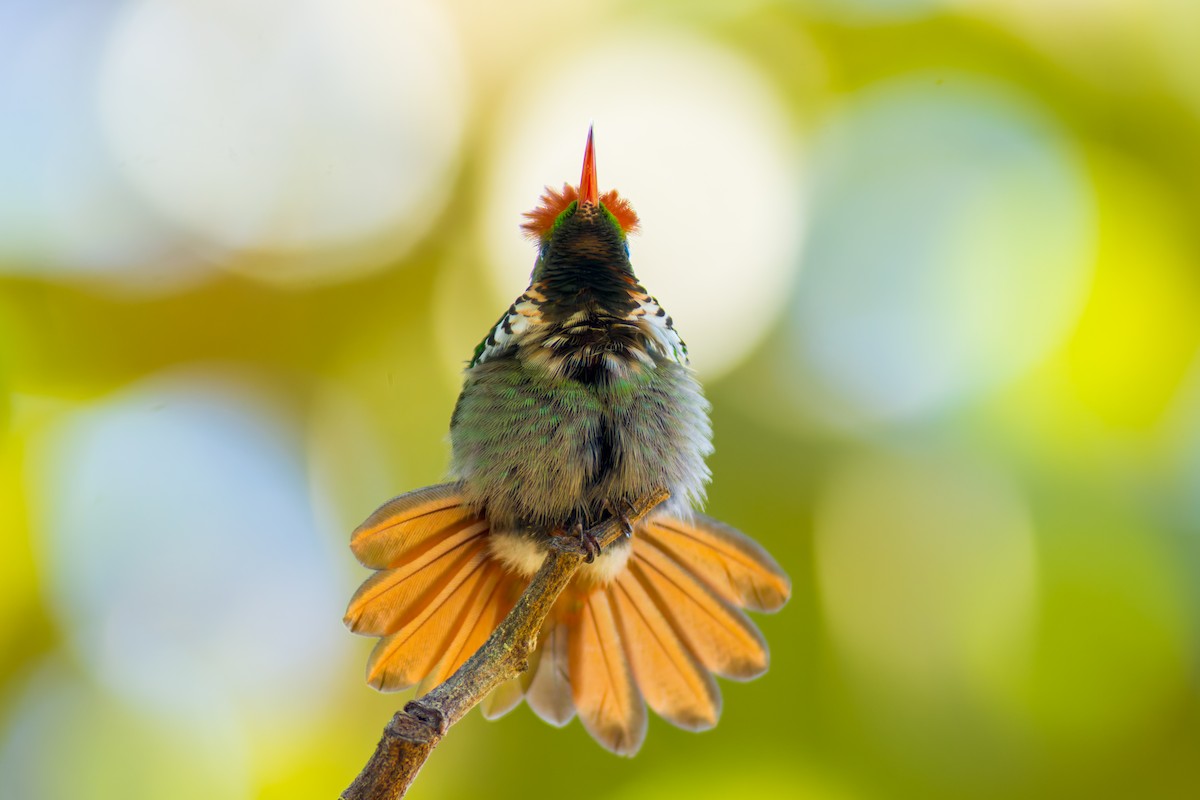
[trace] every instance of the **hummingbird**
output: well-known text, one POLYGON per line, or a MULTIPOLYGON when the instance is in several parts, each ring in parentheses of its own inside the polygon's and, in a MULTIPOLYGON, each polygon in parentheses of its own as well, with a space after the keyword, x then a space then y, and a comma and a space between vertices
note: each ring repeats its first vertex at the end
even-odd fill
POLYGON ((594 740, 618 755, 635 755, 646 735, 647 707, 678 727, 696 731, 712 728, 721 713, 721 697, 714 675, 737 680, 759 677, 768 668, 768 644, 743 610, 773 612, 790 597, 790 579, 764 548, 737 530, 698 512, 710 475, 705 459, 712 451, 709 407, 672 318, 634 275, 627 238, 640 227, 631 204, 614 190, 598 192, 593 132, 589 128, 580 183, 547 190, 521 227, 538 248, 529 286, 508 308, 472 353, 450 423, 451 481, 402 494, 382 506, 352 533, 351 549, 361 563, 375 571, 353 595, 344 619, 351 632, 380 638, 367 660, 367 683, 384 692, 417 687, 420 694, 445 680, 482 645, 513 606, 558 536, 578 537, 588 560, 556 602, 525 673, 494 691, 482 704, 484 716, 498 718, 524 700, 539 717, 561 727, 577 716, 594 740), (628 535, 601 552, 585 531, 611 517, 625 522, 628 535), (665 487, 671 497, 633 526, 625 514, 636 500, 665 487))

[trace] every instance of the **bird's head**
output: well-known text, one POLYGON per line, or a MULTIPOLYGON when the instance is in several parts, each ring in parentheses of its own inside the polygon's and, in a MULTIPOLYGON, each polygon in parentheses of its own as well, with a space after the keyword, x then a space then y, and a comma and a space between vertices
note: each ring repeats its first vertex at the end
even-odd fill
POLYGON ((522 226, 528 236, 538 243, 539 251, 533 274, 534 281, 557 277, 587 281, 588 275, 600 277, 606 273, 632 276, 628 255, 627 236, 638 229, 639 220, 631 205, 614 190, 599 195, 596 174, 596 163, 592 132, 589 128, 580 183, 577 188, 565 183, 561 193, 547 186, 540 207, 525 214, 527 220, 522 226))

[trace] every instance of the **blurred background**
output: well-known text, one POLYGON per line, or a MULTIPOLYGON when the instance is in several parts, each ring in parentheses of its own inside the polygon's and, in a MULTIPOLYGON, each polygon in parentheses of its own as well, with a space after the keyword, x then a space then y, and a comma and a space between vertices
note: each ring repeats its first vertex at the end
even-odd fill
POLYGON ((644 233, 630 242, 635 269, 678 321, 713 403, 716 446, 708 511, 759 538, 793 575, 795 598, 780 614, 759 620, 774 650, 772 671, 749 685, 724 683, 725 717, 714 731, 689 735, 654 719, 642 754, 622 761, 594 745, 577 723, 555 731, 522 707, 498 723, 469 716, 436 751, 410 797, 971 798, 1200 797, 1197 582, 1200 564, 1200 96, 1200 6, 1189 0, 850 0, 547 3, 534 0, 0 0, 0 796, 19 798, 334 798, 356 775, 403 696, 377 695, 362 679, 369 641, 342 628, 343 606, 364 574, 347 549, 348 532, 386 497, 445 477, 448 417, 471 349, 526 282, 535 252, 517 228, 545 185, 577 180, 587 123, 595 120, 601 191, 618 187, 641 213, 644 233))

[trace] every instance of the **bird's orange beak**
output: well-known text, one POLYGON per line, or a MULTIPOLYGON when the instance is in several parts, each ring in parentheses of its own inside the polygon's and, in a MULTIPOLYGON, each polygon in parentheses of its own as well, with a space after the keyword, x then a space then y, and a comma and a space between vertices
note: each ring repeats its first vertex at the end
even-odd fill
POLYGON ((585 151, 581 178, 578 192, 580 204, 598 204, 598 188, 596 175, 595 158, 592 127, 590 125, 585 151))

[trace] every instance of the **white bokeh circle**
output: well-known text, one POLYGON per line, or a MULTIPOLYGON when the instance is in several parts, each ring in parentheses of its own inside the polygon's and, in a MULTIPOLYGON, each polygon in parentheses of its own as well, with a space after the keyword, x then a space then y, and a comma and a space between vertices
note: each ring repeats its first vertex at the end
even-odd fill
POLYGON ((1094 262, 1095 234, 1093 189, 1075 151, 1058 127, 1030 101, 1002 85, 971 76, 922 73, 884 82, 854 95, 814 140, 812 226, 788 341, 793 359, 817 378, 822 399, 808 387, 796 387, 797 400, 821 416, 873 421, 901 420, 930 413, 1020 375, 1050 354, 1067 336, 1086 302, 1094 262))
POLYGON ((270 393, 238 369, 212 367, 179 369, 147 379, 69 415, 30 441, 30 516, 41 531, 35 553, 51 609, 81 663, 106 686, 136 704, 189 718, 208 715, 216 705, 279 729, 322 712, 339 660, 340 610, 350 586, 337 568, 333 544, 315 528, 300 438, 270 393))
POLYGON ((0 3, 0 162, 0 273, 71 280, 120 294, 151 295, 185 289, 204 279, 210 270, 211 250, 156 213, 125 181, 121 168, 104 144, 95 101, 95 77, 118 4, 111 2, 73 2, 69 3, 0 3))
MULTIPOLYGON (((133 184, 163 212, 226 248, 256 251, 302 251, 377 236, 387 237, 390 257, 396 257, 424 231, 445 202, 463 129, 466 101, 463 70, 455 34, 440 7, 424 0, 401 3, 374 0, 345 4, 300 0, 144 0, 131 4, 112 35, 101 80, 100 102, 110 142, 133 184)), ((310 283, 343 279, 353 274, 356 266, 339 259, 317 259, 285 271, 272 263, 260 276, 281 283, 310 283)), ((253 259, 237 268, 256 275, 253 259)), ((357 268, 367 269, 387 260, 378 258, 357 268)))
POLYGON ((588 121, 594 121, 600 191, 614 188, 631 201, 642 221, 642 232, 630 238, 631 258, 637 276, 674 317, 691 353, 694 367, 710 378, 731 368, 755 346, 783 308, 794 274, 804 218, 798 179, 798 148, 782 103, 765 78, 741 58, 716 44, 676 33, 627 32, 591 37, 596 43, 569 52, 547 51, 503 105, 490 155, 485 245, 497 288, 497 313, 525 287, 535 255, 534 246, 520 234, 521 214, 535 207, 543 187, 578 183, 588 121))

